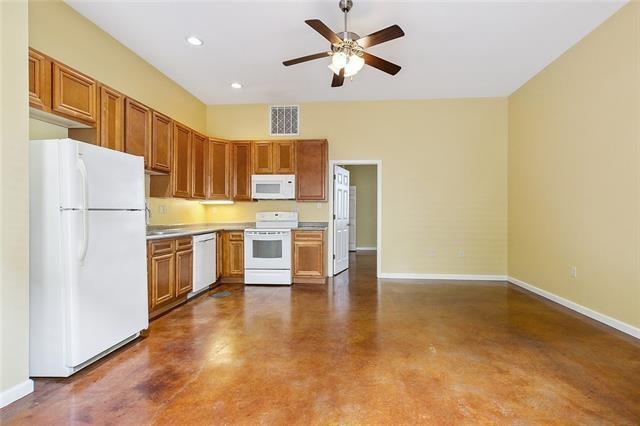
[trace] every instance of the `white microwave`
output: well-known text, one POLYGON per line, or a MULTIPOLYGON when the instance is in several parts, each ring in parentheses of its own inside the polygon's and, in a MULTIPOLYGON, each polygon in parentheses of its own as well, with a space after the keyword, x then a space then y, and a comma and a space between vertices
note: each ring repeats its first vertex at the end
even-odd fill
POLYGON ((295 175, 279 175, 252 175, 251 181, 252 191, 252 199, 295 199, 295 175))

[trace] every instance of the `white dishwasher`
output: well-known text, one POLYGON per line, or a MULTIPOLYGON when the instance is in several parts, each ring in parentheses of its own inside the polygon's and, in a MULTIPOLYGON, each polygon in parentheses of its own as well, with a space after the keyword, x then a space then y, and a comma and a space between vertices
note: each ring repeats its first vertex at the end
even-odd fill
POLYGON ((208 289, 209 285, 216 281, 216 233, 207 233, 193 236, 193 287, 192 292, 188 294, 189 298, 194 296, 204 290, 208 289))

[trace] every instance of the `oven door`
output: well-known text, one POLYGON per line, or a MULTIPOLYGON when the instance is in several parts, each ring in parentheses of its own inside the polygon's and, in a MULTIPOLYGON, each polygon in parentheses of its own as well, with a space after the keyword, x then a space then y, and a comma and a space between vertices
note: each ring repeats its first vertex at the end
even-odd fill
POLYGON ((291 269, 291 231, 267 230, 246 230, 245 235, 244 249, 245 251, 245 269, 291 269))

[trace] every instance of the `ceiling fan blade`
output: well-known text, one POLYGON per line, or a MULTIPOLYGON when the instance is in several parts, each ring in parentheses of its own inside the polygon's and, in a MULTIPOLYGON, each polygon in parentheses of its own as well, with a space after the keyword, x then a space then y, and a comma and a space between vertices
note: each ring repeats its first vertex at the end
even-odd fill
POLYGON ((398 25, 394 25, 381 30, 368 35, 357 40, 357 42, 362 48, 366 48, 386 42, 394 39, 399 38, 405 35, 402 29, 398 25))
POLYGON ((387 73, 392 75, 396 75, 401 69, 401 67, 395 64, 378 57, 370 54, 366 52, 363 52, 363 57, 366 64, 387 73))
POLYGON ((321 21, 316 19, 306 20, 305 22, 325 38, 332 43, 335 44, 342 42, 342 39, 334 32, 321 21))
POLYGON ((283 64, 285 66, 289 66, 309 61, 326 57, 330 55, 330 53, 328 52, 321 52, 323 53, 318 53, 301 57, 290 60, 284 61, 283 64))
POLYGON ((339 87, 343 85, 344 79, 344 68, 341 68, 340 71, 339 75, 334 74, 333 72, 333 77, 331 85, 331 87, 339 87))

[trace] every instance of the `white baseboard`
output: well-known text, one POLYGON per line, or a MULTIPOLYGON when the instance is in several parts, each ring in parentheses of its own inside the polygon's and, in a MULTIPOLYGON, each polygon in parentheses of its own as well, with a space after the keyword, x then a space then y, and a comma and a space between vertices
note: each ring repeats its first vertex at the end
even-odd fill
POLYGON ((508 281, 515 285, 523 288, 552 301, 593 319, 621 331, 634 337, 640 339, 640 329, 631 325, 608 316, 554 294, 513 277, 508 277, 508 281))
POLYGON ((394 279, 428 280, 459 280, 482 281, 506 281, 507 277, 504 275, 476 275, 454 274, 427 274, 405 273, 388 273, 382 272, 379 276, 379 278, 394 279))
POLYGON ((4 407, 21 398, 33 392, 34 390, 34 383, 32 379, 27 379, 27 380, 1 392, 0 395, 0 408, 4 407))
POLYGON ((377 247, 373 246, 374 247, 356 247, 356 251, 373 251, 377 250, 377 247))

